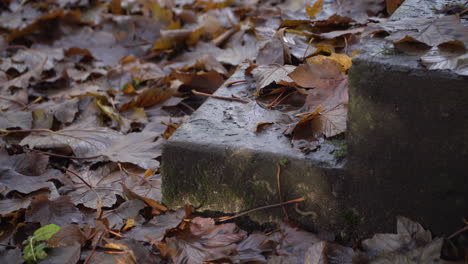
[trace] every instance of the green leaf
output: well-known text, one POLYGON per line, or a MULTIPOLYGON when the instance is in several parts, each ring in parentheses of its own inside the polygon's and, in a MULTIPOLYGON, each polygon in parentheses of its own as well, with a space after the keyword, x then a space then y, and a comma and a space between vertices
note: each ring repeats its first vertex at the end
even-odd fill
POLYGON ((47 254, 45 250, 48 247, 46 243, 39 243, 49 239, 62 228, 54 224, 49 224, 38 229, 34 232, 33 236, 28 239, 28 244, 24 248, 23 255, 23 259, 29 264, 37 263, 47 258, 47 254))
POLYGON ((60 227, 54 224, 49 224, 38 229, 34 232, 33 237, 32 239, 36 241, 44 241, 49 239, 50 237, 61 229, 60 227))

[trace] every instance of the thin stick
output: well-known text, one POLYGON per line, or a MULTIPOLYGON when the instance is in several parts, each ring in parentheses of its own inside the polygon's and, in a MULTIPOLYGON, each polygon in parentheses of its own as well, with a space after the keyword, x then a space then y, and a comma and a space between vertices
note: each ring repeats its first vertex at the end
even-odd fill
POLYGON ((124 236, 118 233, 111 230, 108 230, 109 233, 114 235, 120 238, 124 238, 124 236))
POLYGON ((275 104, 281 97, 286 91, 282 91, 284 92, 281 92, 279 96, 276 98, 275 99, 273 102, 265 106, 266 108, 270 108, 275 105, 275 104))
POLYGON ((272 106, 275 107, 282 103, 284 100, 294 93, 296 92, 291 92, 293 93, 289 93, 280 100, 279 101, 275 103, 276 104, 272 106))
POLYGON ((0 99, 3 100, 9 101, 17 104, 23 107, 27 106, 26 105, 20 102, 13 99, 8 98, 6 97, 0 96, 0 99))
POLYGON ((450 239, 466 231, 468 231, 468 225, 466 225, 466 226, 459 230, 454 233, 447 238, 450 239))
POLYGON ((69 156, 58 154, 47 152, 41 151, 34 149, 30 149, 31 151, 46 155, 51 156, 65 158, 80 160, 95 159, 103 155, 101 155, 86 157, 77 157, 69 156))
POLYGON ((42 96, 39 97, 34 100, 34 101, 29 104, 25 105, 21 110, 25 110, 30 106, 41 101, 43 98, 42 96))
POLYGON ((249 103, 250 102, 239 98, 229 97, 218 96, 210 94, 199 92, 195 90, 192 90, 192 93, 196 95, 200 95, 217 99, 225 100, 234 101, 245 103, 249 103))
POLYGON ((102 232, 99 237, 98 241, 97 242, 93 247, 92 250, 85 260, 84 263, 84 264, 88 264, 93 256, 95 251, 96 251, 97 245, 102 239, 104 235, 104 232, 102 232))
POLYGON ((190 111, 195 112, 196 110, 187 104, 183 102, 180 102, 181 105, 189 109, 190 111))
MULTIPOLYGON (((281 168, 280 164, 277 164, 277 184, 279 199, 280 203, 284 202, 283 201, 281 189, 281 182, 280 180, 281 168)), ((282 208, 287 221, 289 218, 289 216, 286 209, 285 205, 282 205, 282 208)))
POLYGON ((227 83, 226 82, 226 86, 229 86, 227 87, 234 85, 234 84, 243 83, 247 82, 247 80, 236 80, 238 81, 234 81, 227 83))
POLYGON ((343 53, 347 54, 348 50, 348 42, 346 36, 344 36, 345 48, 345 52, 343 53))
POLYGON ((296 203, 301 202, 305 200, 304 198, 298 198, 296 199, 280 203, 269 205, 264 206, 249 210, 246 211, 229 217, 222 217, 215 220, 218 222, 223 222, 234 219, 253 212, 265 209, 281 206, 293 203, 296 203))

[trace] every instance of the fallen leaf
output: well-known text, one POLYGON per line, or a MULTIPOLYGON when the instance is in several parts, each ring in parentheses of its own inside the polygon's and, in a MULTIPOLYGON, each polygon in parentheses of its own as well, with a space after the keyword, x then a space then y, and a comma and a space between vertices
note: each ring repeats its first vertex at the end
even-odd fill
POLYGON ((42 188, 47 188, 50 186, 49 179, 55 179, 59 177, 61 173, 57 170, 51 169, 47 169, 48 157, 39 154, 29 153, 9 156, 5 149, 0 149, 0 189, 8 189, 3 193, 6 194, 14 190, 26 194, 36 191, 42 188))
POLYGON ((347 72, 347 71, 352 65, 351 57, 345 54, 332 53, 330 56, 319 55, 311 57, 306 60, 309 64, 316 64, 320 65, 323 64, 327 64, 323 62, 326 60, 330 60, 333 61, 339 65, 342 72, 347 72))
POLYGON ((313 19, 323 8, 323 0, 318 0, 312 5, 307 5, 306 8, 306 12, 309 17, 313 19))
POLYGON ((70 196, 61 196, 54 200, 50 200, 45 196, 38 196, 32 200, 31 205, 31 209, 26 212, 26 222, 39 222, 43 226, 49 224, 55 224, 59 226, 63 226, 68 224, 75 223, 81 224, 83 221, 83 216, 79 210, 74 205, 71 201, 70 196))
POLYGON ((51 236, 47 241, 48 246, 53 248, 62 247, 68 247, 73 246, 77 244, 82 245, 87 239, 85 235, 81 230, 78 225, 74 224, 70 224, 63 227, 56 233, 51 236))
POLYGON ((99 167, 97 169, 93 170, 86 168, 77 171, 81 179, 72 173, 67 173, 68 176, 63 178, 65 186, 60 188, 60 190, 67 191, 67 195, 71 196, 71 202, 75 204, 75 205, 82 204, 87 207, 95 209, 98 208, 98 201, 100 201, 103 207, 112 207, 117 200, 116 195, 122 195, 122 189, 119 184, 122 180, 122 175, 116 164, 109 163, 99 167))
POLYGON ((300 86, 306 88, 323 88, 336 86, 347 77, 341 72, 340 67, 333 61, 329 60, 325 60, 320 64, 302 64, 300 65, 288 74, 292 81, 293 81, 300 86))
POLYGON ((31 200, 27 198, 22 198, 24 199, 8 199, 0 200, 0 215, 4 215, 18 210, 28 208, 31 202, 31 200))
POLYGON ((256 81, 257 91, 273 83, 277 83, 281 81, 287 82, 291 82, 293 81, 288 75, 296 69, 296 67, 292 65, 285 65, 272 64, 268 65, 260 65, 253 69, 251 72, 253 76, 256 81))
POLYGON ((175 228, 187 217, 185 209, 182 208, 174 212, 167 212, 166 214, 158 215, 154 217, 149 222, 142 224, 137 225, 129 231, 125 233, 125 236, 140 241, 145 242, 149 240, 144 236, 147 236, 158 241, 162 241, 167 231, 171 229, 175 228))
POLYGON ((31 112, 20 111, 17 111, 13 112, 0 112, 0 129, 20 128, 21 129, 30 129, 32 128, 33 120, 31 112))
POLYGON ((460 75, 468 76, 468 54, 464 52, 448 52, 434 46, 430 51, 420 58, 421 63, 427 68, 431 70, 450 70, 460 75))
POLYGON ((467 49, 468 45, 468 29, 461 24, 459 16, 454 15, 437 18, 406 18, 396 21, 391 21, 384 23, 377 24, 377 28, 372 31, 385 31, 391 34, 386 39, 393 41, 395 43, 408 42, 419 42, 431 47, 449 43, 463 46, 467 49))
POLYGON ((134 240, 130 239, 125 239, 123 240, 110 241, 110 243, 106 243, 103 247, 104 251, 95 252, 94 257, 90 260, 89 264, 105 264, 128 263, 132 263, 157 264, 162 263, 162 259, 157 255, 152 252, 149 248, 144 246, 140 243, 134 240))
POLYGON ((207 262, 223 259, 228 259, 235 254, 237 244, 246 237, 245 231, 239 231, 236 225, 232 223, 215 225, 213 219, 197 217, 192 220, 190 224, 190 232, 180 234, 179 236, 166 238, 165 243, 157 246, 164 255, 169 255, 174 263, 184 263, 191 264, 207 262))
POLYGON ((153 169, 159 167, 159 161, 155 160, 155 158, 161 155, 162 138, 155 142, 159 135, 153 132, 141 132, 139 133, 131 133, 124 136, 121 136, 112 141, 107 148, 103 149, 99 152, 102 155, 115 162, 126 162, 134 164, 146 169, 153 169))
POLYGON ((127 219, 131 218, 135 218, 138 214, 139 211, 145 207, 145 205, 143 201, 135 199, 131 200, 128 200, 120 204, 118 208, 108 211, 104 211, 103 218, 107 219, 109 228, 113 229, 117 229, 121 228, 127 219))

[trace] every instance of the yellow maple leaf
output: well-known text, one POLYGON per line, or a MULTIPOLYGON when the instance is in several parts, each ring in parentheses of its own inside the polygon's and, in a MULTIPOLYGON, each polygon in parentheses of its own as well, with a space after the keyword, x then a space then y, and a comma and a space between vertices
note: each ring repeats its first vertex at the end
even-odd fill
POLYGON ((322 10, 323 6, 323 0, 318 0, 312 5, 307 5, 306 8, 306 12, 311 19, 312 19, 322 10))

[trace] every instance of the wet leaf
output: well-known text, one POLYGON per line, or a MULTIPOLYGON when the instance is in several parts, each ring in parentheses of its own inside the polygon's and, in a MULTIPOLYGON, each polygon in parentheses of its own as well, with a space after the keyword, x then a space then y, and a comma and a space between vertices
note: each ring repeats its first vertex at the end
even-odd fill
POLYGON ((51 185, 47 181, 51 179, 60 177, 60 172, 55 169, 46 169, 49 158, 40 154, 30 153, 9 156, 5 149, 0 149, 0 189, 8 188, 4 193, 8 193, 14 190, 27 194, 42 188, 47 188, 51 185))
POLYGON ((182 222, 185 217, 187 217, 185 209, 182 208, 174 212, 169 212, 165 214, 156 216, 148 222, 143 224, 138 225, 129 231, 125 233, 125 236, 140 241, 148 241, 148 238, 144 237, 147 236, 156 240, 161 241, 164 237, 167 231, 171 229, 175 228, 182 222))
POLYGON ((74 205, 70 200, 70 196, 61 196, 54 200, 50 200, 45 196, 38 196, 32 200, 31 205, 31 209, 27 211, 26 216, 26 222, 38 222, 42 225, 53 224, 60 226, 64 226, 68 224, 75 223, 81 224, 83 221, 83 216, 79 210, 74 205))
POLYGON ((127 263, 132 263, 157 264, 162 262, 160 258, 155 254, 151 252, 148 248, 143 246, 138 242, 134 240, 128 239, 108 243, 104 245, 104 251, 95 252, 96 255, 91 259, 90 264, 104 264, 127 263))
POLYGON ((115 138, 116 140, 120 135, 119 133, 111 129, 103 127, 98 128, 96 127, 89 127, 77 125, 73 125, 65 129, 59 130, 55 132, 41 132, 32 134, 23 139, 20 144, 23 145, 27 145, 31 148, 65 148, 70 147, 76 156, 87 157, 99 155, 100 151, 110 146, 115 138))
POLYGON ((77 263, 80 259, 81 253, 81 245, 79 244, 75 244, 70 246, 57 248, 52 248, 47 251, 47 258, 40 262, 42 264, 57 264, 68 263, 73 264, 77 263))
POLYGON ((76 245, 82 245, 86 240, 87 239, 85 235, 81 230, 78 225, 74 224, 70 224, 63 227, 56 233, 51 236, 47 241, 48 246, 53 248, 62 247, 68 247, 76 245))
POLYGON ((113 210, 104 212, 104 217, 108 222, 109 228, 118 228, 122 227, 126 220, 130 218, 135 218, 138 214, 139 211, 145 207, 145 205, 143 201, 135 199, 129 200, 123 203, 117 208, 113 210))
POLYGON ((291 82, 293 81, 288 75, 296 69, 296 67, 292 65, 287 65, 272 64, 268 65, 260 65, 256 67, 256 68, 252 70, 252 74, 256 81, 257 91, 273 83, 277 83, 281 81, 287 82, 291 82))
POLYGON ((10 213, 18 210, 27 208, 30 204, 31 200, 27 198, 22 198, 24 199, 8 199, 0 200, 0 215, 2 215, 10 213))
POLYGON ((404 217, 397 217, 397 234, 376 234, 370 239, 364 240, 362 243, 363 247, 371 256, 380 254, 384 252, 395 252, 405 250, 412 250, 430 243, 432 239, 430 231, 426 231, 420 224, 412 221, 404 217))
POLYGON ((314 4, 310 6, 306 6, 306 12, 309 17, 313 19, 323 8, 323 0, 317 0, 314 4))
POLYGON ((142 132, 140 133, 131 133, 120 137, 111 143, 109 147, 101 151, 100 154, 115 162, 126 162, 134 164, 146 169, 153 169, 159 167, 159 162, 154 159, 161 155, 162 138, 155 142, 159 135, 157 133, 149 132, 142 132))
POLYGON ((32 127, 32 121, 33 121, 31 112, 28 112, 18 111, 16 112, 4 112, 0 113, 0 129, 9 129, 13 128, 26 129, 31 129, 32 127))
POLYGON ((95 170, 86 169, 78 171, 80 178, 72 173, 67 173, 67 177, 63 179, 65 182, 65 186, 60 189, 66 192, 71 198, 71 202, 75 204, 75 205, 82 204, 87 207, 95 209, 98 208, 98 201, 100 201, 103 207, 110 207, 114 205, 117 200, 116 195, 122 195, 122 190, 120 184, 122 180, 122 175, 116 164, 108 164, 101 166, 95 170))
POLYGON ((203 218, 197 217, 192 220, 189 233, 184 233, 177 237, 166 238, 166 243, 159 246, 164 255, 169 255, 174 263, 202 263, 208 261, 213 261, 223 259, 230 259, 230 256, 234 255, 237 247, 237 243, 243 240, 246 236, 245 231, 239 231, 235 224, 229 223, 227 224, 215 225, 213 219, 203 218))
POLYGON ((468 45, 468 29, 461 24, 460 18, 455 15, 432 19, 426 18, 407 18, 397 21, 392 21, 381 24, 378 25, 378 28, 391 34, 387 39, 392 41, 395 43, 408 42, 419 42, 431 47, 449 43, 463 46, 467 49, 468 45))
POLYGON ((461 75, 468 76, 468 55, 464 52, 453 52, 445 51, 439 48, 434 47, 426 54, 420 58, 422 64, 427 68, 431 70, 451 70, 461 75))

